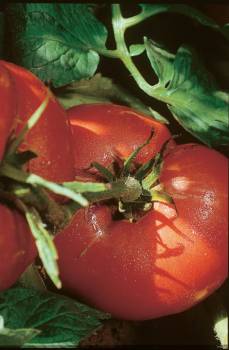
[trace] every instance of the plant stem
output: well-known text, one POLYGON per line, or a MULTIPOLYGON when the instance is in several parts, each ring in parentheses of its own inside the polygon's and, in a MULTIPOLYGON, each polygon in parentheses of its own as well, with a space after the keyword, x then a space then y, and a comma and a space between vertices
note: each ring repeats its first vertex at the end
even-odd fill
MULTIPOLYGON (((112 22, 114 35, 116 44, 116 50, 102 49, 98 49, 98 53, 110 58, 119 58, 130 73, 140 88, 149 96, 165 102, 167 102, 166 96, 163 96, 158 89, 158 86, 153 86, 148 83, 144 78, 134 63, 131 57, 128 49, 126 45, 124 35, 125 37, 125 31, 127 27, 129 27, 131 22, 128 22, 128 19, 124 19, 121 14, 120 5, 118 4, 112 4, 112 22)), ((134 20, 140 21, 147 17, 146 15, 140 14, 134 20)), ((131 21, 134 21, 133 17, 131 21)))
POLYGON ((0 174, 16 181, 28 184, 40 186, 49 190, 59 195, 61 195, 69 198, 74 200, 83 206, 87 206, 89 204, 87 200, 80 194, 75 192, 60 185, 49 181, 35 174, 28 173, 19 169, 18 169, 11 165, 5 162, 4 161, 1 165, 0 170, 0 174))

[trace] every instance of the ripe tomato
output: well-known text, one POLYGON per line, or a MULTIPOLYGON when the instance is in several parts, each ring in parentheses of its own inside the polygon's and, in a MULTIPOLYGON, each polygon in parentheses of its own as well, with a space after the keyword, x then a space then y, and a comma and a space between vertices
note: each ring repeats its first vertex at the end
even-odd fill
MULTIPOLYGON (((150 210, 135 223, 124 220, 115 220, 112 216, 112 210, 106 203, 93 205, 86 209, 78 211, 71 222, 55 239, 59 255, 59 264, 61 277, 65 291, 73 296, 81 297, 87 303, 104 310, 119 318, 137 320, 154 318, 179 312, 189 308, 206 297, 222 284, 227 275, 227 161, 224 156, 203 146, 191 144, 176 146, 165 158, 160 180, 166 190, 173 198, 177 209, 171 204, 154 203, 154 208, 150 210)), ((112 160, 112 152, 118 148, 119 152, 126 156, 148 136, 148 129, 153 122, 124 107, 107 105, 95 105, 93 106, 80 106, 69 110, 70 121, 73 129, 75 160, 75 165, 81 169, 88 166, 94 159, 106 164, 112 160)), ((143 162, 158 151, 169 134, 165 126, 155 123, 156 135, 162 135, 157 144, 153 143, 139 154, 139 159, 143 162)))
POLYGON ((14 91, 11 78, 9 73, 4 67, 0 65, 0 95, 1 107, 0 130, 0 159, 1 159, 5 148, 5 144, 7 140, 9 134, 12 127, 13 119, 15 115, 15 106, 12 102, 12 98, 14 93, 14 91))
MULTIPOLYGON (((2 144, 9 135, 9 130, 16 129, 17 134, 24 124, 49 93, 50 100, 46 109, 38 122, 28 133, 23 146, 23 150, 28 149, 33 151, 39 156, 29 162, 29 170, 52 181, 58 182, 71 180, 74 178, 73 163, 73 156, 71 148, 68 123, 64 109, 60 106, 58 102, 41 81, 30 72, 21 67, 5 61, 0 61, 0 67, 4 74, 1 79, 1 101, 4 97, 6 113, 2 120, 7 123, 4 129, 0 126, 0 139, 2 144), (2 80, 7 81, 8 88, 4 88, 2 80)), ((3 147, 0 143, 0 152, 3 147)))
MULTIPOLYGON (((28 167, 30 171, 56 182, 66 181, 74 179, 74 166, 73 155, 71 147, 70 131, 65 112, 41 81, 30 72, 20 67, 5 61, 0 61, 0 95, 1 107, 0 130, 0 162, 1 162, 5 149, 6 142, 11 132, 15 130, 16 134, 20 131, 28 119, 41 103, 49 92, 50 98, 47 108, 36 125, 27 133, 24 144, 21 150, 29 149, 35 152, 38 157, 30 162, 28 167)), ((0 253, 2 260, 0 271, 0 290, 7 288, 17 281, 20 275, 32 261, 36 255, 34 240, 24 219, 20 214, 0 204, 0 253)))
POLYGON ((71 124, 73 137, 73 146, 75 158, 75 175, 85 173, 84 169, 88 168, 93 161, 98 162, 104 166, 108 166, 114 159, 116 155, 124 159, 140 145, 144 143, 149 136, 152 128, 154 129, 154 135, 149 145, 143 148, 141 152, 136 156, 136 161, 140 163, 147 161, 159 151, 161 146, 171 135, 166 126, 127 107, 106 103, 108 104, 86 104, 68 109, 68 115, 71 124))
POLYGON ((0 291, 9 288, 12 284, 16 282, 19 277, 24 271, 29 264, 33 261, 36 255, 36 251, 35 247, 34 240, 26 223, 23 217, 16 211, 8 208, 4 205, 0 204, 0 250, 1 254, 0 275, 0 291))

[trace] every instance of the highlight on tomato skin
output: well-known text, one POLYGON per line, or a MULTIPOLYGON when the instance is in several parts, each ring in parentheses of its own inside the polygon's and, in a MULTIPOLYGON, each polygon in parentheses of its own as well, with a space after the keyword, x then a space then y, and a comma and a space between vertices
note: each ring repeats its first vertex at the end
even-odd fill
MULTIPOLYGON (((171 149, 165 157, 160 180, 166 191, 172 196, 175 205, 155 202, 153 208, 133 224, 127 220, 118 220, 113 218, 113 209, 105 203, 92 205, 87 209, 82 209, 77 212, 70 225, 56 236, 55 241, 58 250, 60 272, 64 293, 80 299, 93 306, 110 313, 115 317, 130 320, 141 320, 155 318, 183 311, 198 303, 216 290, 223 283, 227 276, 227 246, 228 241, 227 230, 227 195, 228 191, 227 170, 227 159, 219 153, 204 146, 191 144, 177 146, 171 149)), ((125 121, 129 119, 129 109, 107 105, 81 106, 68 110, 72 129, 76 166, 76 175, 81 171, 81 180, 87 177, 85 170, 94 159, 107 166, 113 159, 112 155, 118 150, 125 158, 129 155, 138 142, 144 142, 148 133, 148 122, 133 116, 131 126, 125 121), (115 136, 111 138, 111 130, 115 136), (138 124, 139 119, 143 125, 138 124)), ((153 156, 158 150, 158 144, 150 143, 146 153, 139 154, 142 163, 148 159, 149 151, 153 156)), ((160 147, 169 136, 168 130, 160 140, 160 147)))
MULTIPOLYGON (((88 167, 93 162, 98 162, 104 166, 108 165, 117 156, 125 158, 139 146, 144 143, 149 136, 153 127, 154 134, 150 143, 140 151, 136 158, 136 162, 145 162, 158 152, 165 141, 172 137, 166 126, 150 117, 140 113, 128 107, 109 103, 98 104, 86 104, 73 107, 67 110, 67 114, 71 125, 73 137, 73 145, 75 157, 75 171, 78 172, 88 167)), ((175 143, 172 139, 170 143, 171 148, 175 143)))

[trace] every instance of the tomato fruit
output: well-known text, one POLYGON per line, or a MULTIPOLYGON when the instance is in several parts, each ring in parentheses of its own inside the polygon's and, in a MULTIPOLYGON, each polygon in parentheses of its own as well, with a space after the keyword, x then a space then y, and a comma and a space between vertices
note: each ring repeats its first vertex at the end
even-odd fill
POLYGON ((2 156, 4 151, 6 142, 8 138, 10 131, 12 127, 13 119, 15 115, 15 106, 12 102, 12 98, 14 94, 14 91, 11 78, 9 73, 1 64, 0 67, 0 101, 4 101, 4 103, 1 103, 1 108, 0 131, 0 160, 2 156))
MULTIPOLYGON (((36 158, 30 161, 27 167, 29 171, 53 181, 57 182, 74 180, 74 165, 69 126, 65 112, 45 85, 30 72, 21 67, 5 61, 0 61, 0 94, 1 106, 0 131, 0 163, 4 156, 5 148, 9 137, 13 131, 17 135, 29 118, 44 100, 48 93, 50 98, 47 106, 43 114, 35 126, 27 133, 23 144, 20 148, 20 151, 29 149, 37 154, 36 158)), ((0 290, 10 287, 33 260, 37 253, 34 240, 27 225, 23 216, 14 210, 0 203, 0 253, 2 260, 0 271, 0 290)))
POLYGON ((73 137, 73 146, 75 158, 75 175, 81 174, 85 169, 89 167, 91 162, 95 161, 107 167, 114 159, 117 155, 122 158, 126 158, 131 153, 140 145, 144 143, 149 136, 153 127, 154 135, 149 145, 143 148, 136 158, 136 162, 142 163, 148 160, 157 153, 162 145, 171 135, 166 126, 127 107, 113 104, 101 104, 86 104, 73 107, 68 110, 68 115, 71 124, 73 137))
POLYGON ((70 141, 70 135, 68 123, 64 109, 60 106, 58 102, 45 85, 35 76, 29 71, 21 67, 6 61, 0 61, 0 68, 4 73, 6 77, 2 75, 0 83, 1 85, 0 98, 5 101, 4 105, 7 110, 1 117, 3 123, 7 124, 4 128, 0 126, 0 139, 3 145, 0 144, 0 156, 4 145, 4 142, 9 135, 9 131, 15 129, 17 134, 21 130, 27 120, 43 101, 48 93, 50 98, 47 108, 35 126, 27 133, 23 147, 23 150, 28 149, 36 153, 37 157, 29 162, 29 170, 52 181, 58 182, 71 180, 74 178, 73 157, 70 141), (8 80, 8 89, 1 83, 3 79, 8 80))
POLYGON ((1 254, 0 275, 0 291, 9 288, 12 284, 16 282, 19 277, 24 271, 29 264, 33 261, 36 255, 36 250, 33 238, 31 234, 27 224, 21 214, 20 214, 15 210, 10 209, 4 205, 0 204, 0 250, 1 254))
MULTIPOLYGON (((106 202, 90 206, 77 212, 69 226, 56 236, 55 240, 59 255, 60 274, 65 292, 76 297, 119 318, 133 320, 149 319, 180 312, 189 308, 204 299, 223 283, 227 275, 227 162, 225 157, 217 152, 200 145, 188 144, 175 147, 165 157, 160 179, 166 190, 173 198, 175 205, 155 202, 153 207, 135 223, 131 223, 127 220, 115 220, 110 206, 106 202)), ((169 134, 165 126, 154 122, 143 117, 125 107, 105 105, 82 106, 68 110, 73 131, 76 173, 78 166, 82 174, 82 169, 95 160, 107 165, 112 159, 112 152, 118 148, 119 153, 126 156, 148 136, 148 128, 155 123, 155 133, 158 137, 157 143, 152 142, 138 158, 143 162, 158 151, 169 134)))

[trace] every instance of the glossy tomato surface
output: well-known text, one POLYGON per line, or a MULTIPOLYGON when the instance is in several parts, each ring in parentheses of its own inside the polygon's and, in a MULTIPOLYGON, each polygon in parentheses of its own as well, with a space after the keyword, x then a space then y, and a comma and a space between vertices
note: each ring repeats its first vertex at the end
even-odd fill
MULTIPOLYGON (((33 151, 37 154, 37 158, 30 161, 29 166, 29 170, 50 180, 58 182, 71 180, 74 178, 73 163, 73 156, 70 142, 68 121, 64 109, 60 106, 58 102, 45 85, 32 73, 21 67, 6 61, 0 61, 0 69, 3 70, 10 80, 8 90, 6 89, 0 94, 5 94, 6 108, 11 108, 10 112, 6 110, 4 119, 7 125, 11 123, 10 129, 16 129, 16 134, 20 131, 28 119, 39 106, 49 93, 50 99, 47 108, 35 126, 26 134, 23 150, 28 149, 33 151)), ((9 136, 7 131, 10 127, 6 128, 2 132, 5 138, 9 136)))
MULTIPOLYGON (((154 208, 149 211, 134 224, 124 220, 113 220, 110 206, 104 205, 92 205, 88 209, 77 212, 71 224, 55 238, 59 254, 59 265, 64 288, 70 294, 81 298, 92 305, 104 310, 119 318, 137 320, 154 318, 179 312, 187 309, 204 299, 223 283, 227 274, 227 159, 216 151, 200 145, 188 144, 178 146, 165 157, 160 180, 169 194, 173 197, 176 207, 170 204, 154 203, 154 208)), ((82 145, 77 148, 77 130, 79 125, 79 134, 83 126, 83 120, 88 137, 84 144, 94 155, 90 137, 91 135, 98 159, 104 159, 104 145, 99 156, 99 145, 95 143, 95 132, 88 129, 87 116, 79 114, 79 122, 77 124, 78 114, 70 113, 75 139, 75 154, 80 153, 82 145)), ((120 145, 120 134, 125 135, 123 141, 125 153, 139 138, 140 127, 136 128, 136 133, 128 134, 124 114, 118 139, 118 145, 120 145)), ((104 130, 112 122, 103 116, 104 130)), ((116 142, 110 139, 108 150, 116 148, 116 142)), ((95 114, 89 113, 88 118, 90 122, 95 114)), ((102 114, 98 114, 99 126, 102 114)), ((94 118, 93 130, 97 129, 94 118)))
MULTIPOLYGON (((142 163, 153 157, 160 149, 163 143, 172 136, 166 126, 160 123, 155 120, 127 107, 113 104, 86 104, 70 108, 68 111, 68 115, 72 129, 73 137, 73 146, 75 158, 75 171, 77 175, 89 167, 93 161, 98 162, 104 166, 108 166, 116 157, 125 158, 132 153, 135 149, 146 141, 150 135, 152 127, 154 131, 154 135, 149 145, 143 148, 136 158, 136 162, 142 163)), ((171 140, 171 145, 175 143, 171 140)))
POLYGON ((4 205, 0 204, 0 250, 1 254, 0 275, 0 290, 6 289, 12 286, 18 279, 23 272, 24 272, 28 265, 32 263, 37 253, 36 251, 34 239, 31 234, 27 224, 21 214, 14 210, 10 209, 4 205))

